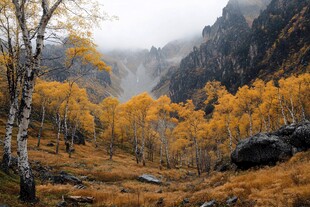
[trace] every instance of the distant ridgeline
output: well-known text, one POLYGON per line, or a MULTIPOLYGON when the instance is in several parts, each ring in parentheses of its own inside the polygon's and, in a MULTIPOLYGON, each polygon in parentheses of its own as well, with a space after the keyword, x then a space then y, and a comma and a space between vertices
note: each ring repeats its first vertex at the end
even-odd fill
POLYGON ((162 95, 159 91, 167 91, 174 102, 183 102, 189 99, 193 99, 196 104, 202 103, 205 98, 202 94, 201 89, 205 86, 206 82, 214 80, 220 81, 231 92, 235 93, 239 87, 252 82, 258 77, 264 80, 277 79, 293 74, 298 74, 310 71, 309 61, 310 57, 310 0, 304 0, 295 1, 289 0, 262 0, 258 1, 230 0, 228 4, 223 10, 222 17, 218 18, 214 25, 205 27, 203 31, 204 43, 198 47, 194 47, 193 51, 181 61, 180 66, 174 69, 164 77, 154 89, 153 92, 158 95, 162 95), (169 90, 162 90, 168 86, 169 90))

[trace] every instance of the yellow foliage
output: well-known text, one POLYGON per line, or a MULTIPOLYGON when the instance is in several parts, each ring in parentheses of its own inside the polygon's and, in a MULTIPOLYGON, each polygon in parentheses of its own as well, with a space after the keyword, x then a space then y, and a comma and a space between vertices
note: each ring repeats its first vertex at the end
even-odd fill
POLYGON ((110 72, 111 71, 111 67, 107 66, 105 62, 102 59, 102 55, 98 50, 97 52, 96 46, 91 40, 91 39, 78 36, 76 34, 72 34, 69 36, 69 40, 68 44, 73 45, 73 47, 67 49, 66 54, 67 59, 66 61, 68 68, 76 58, 81 60, 82 64, 85 65, 89 64, 100 70, 105 70, 110 72))

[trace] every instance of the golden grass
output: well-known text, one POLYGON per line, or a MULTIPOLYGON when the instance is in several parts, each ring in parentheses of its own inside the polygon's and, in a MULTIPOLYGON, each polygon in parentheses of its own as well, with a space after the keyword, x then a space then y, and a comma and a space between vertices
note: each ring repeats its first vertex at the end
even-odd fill
MULTIPOLYGON (((71 185, 55 185, 49 184, 37 185, 37 192, 40 202, 35 206, 55 206, 61 199, 62 195, 94 196, 95 200, 94 206, 125 206, 132 207, 141 206, 150 207, 155 206, 160 197, 164 199, 164 206, 178 206, 184 198, 189 198, 192 206, 213 199, 224 203, 227 197, 235 195, 239 198, 237 206, 290 206, 295 207, 303 205, 308 206, 310 199, 310 152, 298 153, 287 162, 279 164, 274 167, 266 167, 256 170, 220 173, 216 172, 200 177, 186 176, 187 172, 196 169, 182 169, 160 170, 157 163, 148 162, 146 167, 136 164, 133 156, 119 149, 111 162, 103 145, 95 149, 93 144, 88 142, 85 146, 75 146, 75 152, 70 159, 64 151, 64 142, 61 142, 59 155, 55 155, 55 147, 47 147, 46 144, 55 140, 55 134, 47 123, 39 150, 36 146, 35 134, 37 123, 35 123, 28 141, 30 159, 39 161, 44 165, 51 166, 55 172, 64 171, 71 173, 77 176, 86 176, 96 181, 83 181, 87 189, 81 190, 76 189, 71 185), (143 173, 152 174, 163 180, 164 184, 160 186, 137 181, 137 177, 143 173), (126 189, 129 193, 121 193, 121 189, 126 189)), ((9 177, 0 173, 0 201, 13 206, 26 206, 17 200, 19 189, 17 176, 9 177)), ((16 143, 14 138, 13 143, 13 151, 16 155, 16 143)), ((3 134, 4 126, 0 126, 0 134, 3 134)), ((2 147, 0 152, 2 155, 2 147)))

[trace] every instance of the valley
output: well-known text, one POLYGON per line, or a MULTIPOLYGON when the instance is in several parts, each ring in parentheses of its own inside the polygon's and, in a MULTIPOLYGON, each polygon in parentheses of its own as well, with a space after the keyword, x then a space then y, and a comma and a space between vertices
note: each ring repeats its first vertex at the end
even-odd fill
POLYGON ((117 0, 102 9, 119 9, 119 18, 102 11, 101 0, 40 0, 36 1, 2 0, 0 7, 0 207, 48 206, 65 207, 238 207, 310 207, 310 4, 310 0, 220 0, 216 3, 197 0, 189 3, 159 1, 154 3, 137 0, 130 3, 117 0), (176 35, 176 39, 149 47, 149 40, 154 37, 163 38, 172 34, 176 35), (114 48, 102 48, 102 40, 111 31, 114 48), (206 22, 199 34, 195 28, 202 19, 206 22), (197 10, 206 7, 207 17, 193 9, 193 4, 197 10), (214 13, 218 5, 226 3, 220 13, 214 13), (181 19, 175 23, 170 22, 179 14, 181 19), (142 10, 149 11, 143 17, 139 16, 142 10), (136 47, 126 48, 134 42, 138 43, 136 47), (211 24, 206 23, 212 18, 216 20, 211 24), (135 19, 135 25, 127 21, 135 19))

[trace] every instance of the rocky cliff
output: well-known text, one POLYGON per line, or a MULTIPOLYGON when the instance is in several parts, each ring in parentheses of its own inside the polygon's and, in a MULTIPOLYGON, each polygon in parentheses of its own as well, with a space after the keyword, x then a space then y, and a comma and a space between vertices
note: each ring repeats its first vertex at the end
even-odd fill
MULTIPOLYGON (((249 24, 249 7, 245 6, 245 2, 249 2, 253 3, 255 1, 236 0, 230 0, 228 4, 223 10, 222 17, 218 18, 214 25, 204 28, 203 35, 205 42, 198 47, 194 47, 191 53, 182 60, 179 67, 170 75, 169 92, 171 97, 174 102, 184 101, 197 96, 199 89, 203 88, 207 81, 218 80, 227 87, 229 91, 235 92, 238 87, 248 83, 257 78, 265 78, 263 79, 275 78, 293 73, 297 73, 309 71, 310 45, 309 0, 272 0, 265 10, 260 12, 258 17, 254 19, 253 23, 249 24)), ((263 5, 270 2, 261 0, 262 1, 256 1, 263 5)))
MULTIPOLYGON (((172 41, 168 43, 162 48, 157 48, 153 45, 150 50, 120 50, 112 51, 106 54, 106 57, 112 58, 128 72, 125 75, 121 76, 120 80, 117 84, 121 87, 123 92, 117 96, 121 101, 125 101, 129 99, 133 96, 145 91, 151 93, 152 89, 157 85, 161 77, 169 77, 173 68, 177 67, 182 59, 188 54, 195 45, 200 45, 203 37, 195 36, 190 38, 172 41)), ((168 92, 169 87, 162 87, 161 90, 156 92, 154 96, 159 96, 168 92)), ((112 87, 115 83, 112 79, 112 87)))

